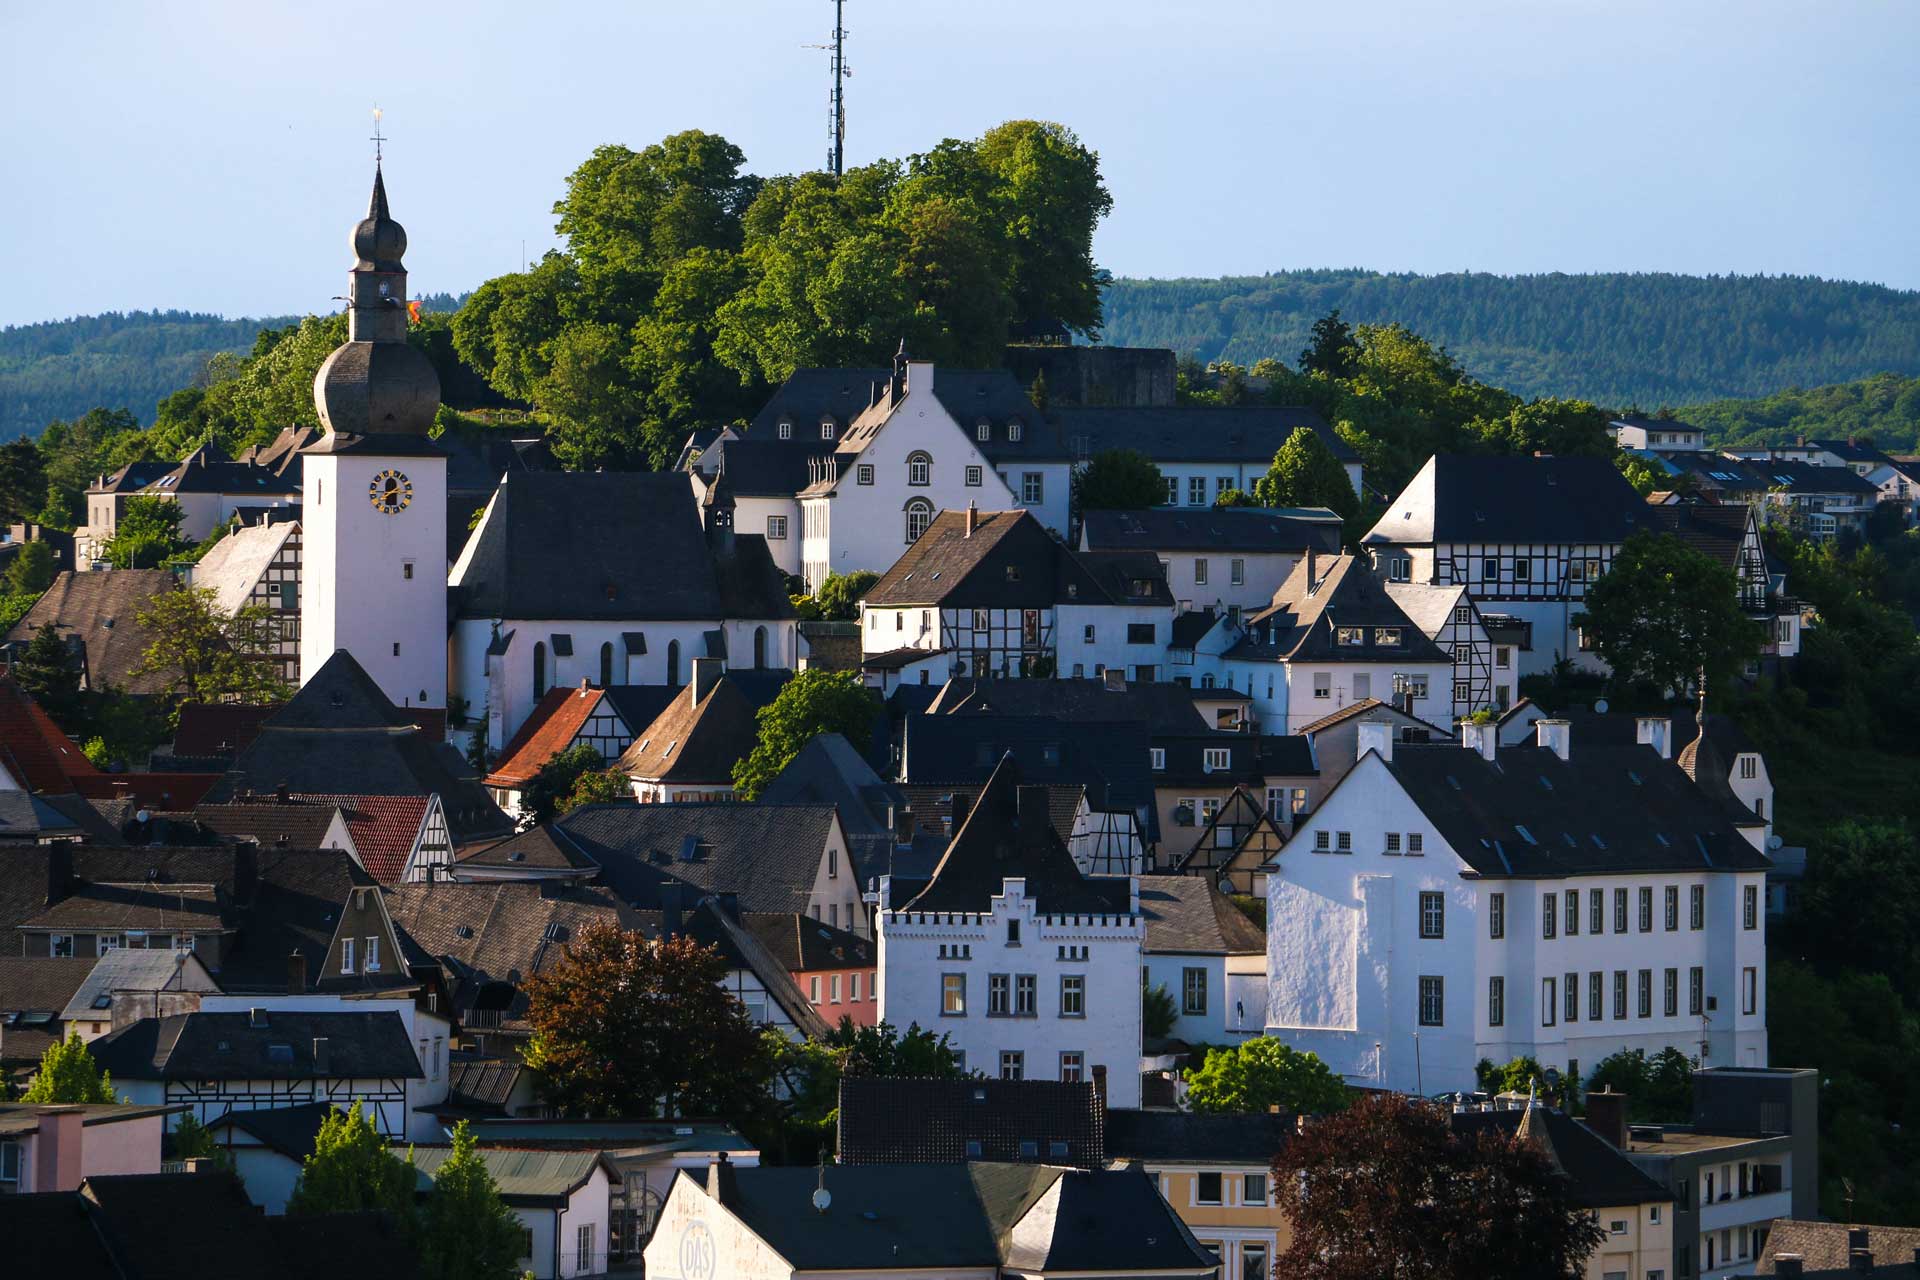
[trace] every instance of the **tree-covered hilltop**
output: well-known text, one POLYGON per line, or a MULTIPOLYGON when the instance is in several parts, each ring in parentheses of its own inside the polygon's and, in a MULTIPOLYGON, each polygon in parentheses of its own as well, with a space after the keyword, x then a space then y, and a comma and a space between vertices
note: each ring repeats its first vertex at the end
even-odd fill
POLYGON ((1432 275, 1384 274, 1355 269, 1298 271, 1219 279, 1116 279, 1105 292, 1105 341, 1114 345, 1151 346, 1249 365, 1267 355, 1301 350, 1316 319, 1338 308, 1350 323, 1402 323, 1446 349, 1477 379, 1529 396, 1571 397, 1618 406, 1688 405, 1722 398, 1767 396, 1784 388, 1847 382, 1887 371, 1920 375, 1920 292, 1795 276, 1690 276, 1650 273, 1502 276, 1474 273, 1432 275))
MULTIPOLYGON (((38 434, 52 422, 78 418, 99 405, 125 409, 141 422, 153 422, 158 403, 179 389, 207 380, 208 365, 216 356, 247 354, 262 331, 298 325, 299 316, 230 319, 215 315, 171 310, 116 312, 0 328, 0 441, 38 434)), ((450 313, 466 297, 441 294, 425 298, 425 311, 450 313)))
POLYGON ((1920 377, 1883 373, 1859 381, 1809 388, 1792 387, 1761 398, 1723 400, 1687 407, 1681 416, 1689 423, 1705 429, 1709 442, 1718 445, 1784 444, 1802 435, 1812 438, 1868 437, 1886 453, 1906 453, 1920 450, 1920 377))

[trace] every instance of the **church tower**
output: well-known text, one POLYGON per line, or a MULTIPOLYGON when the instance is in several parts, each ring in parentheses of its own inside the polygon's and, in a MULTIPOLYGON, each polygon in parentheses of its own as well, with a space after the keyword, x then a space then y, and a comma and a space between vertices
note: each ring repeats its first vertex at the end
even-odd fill
POLYGON ((428 437, 439 403, 439 382, 430 361, 407 343, 405 231, 391 215, 378 161, 369 210, 350 237, 356 260, 349 277, 349 341, 331 354, 314 378, 314 402, 326 436, 303 452, 303 599, 301 603, 301 680, 310 680, 337 650, 347 649, 395 704, 444 708, 447 688, 447 575, 446 452, 428 437))

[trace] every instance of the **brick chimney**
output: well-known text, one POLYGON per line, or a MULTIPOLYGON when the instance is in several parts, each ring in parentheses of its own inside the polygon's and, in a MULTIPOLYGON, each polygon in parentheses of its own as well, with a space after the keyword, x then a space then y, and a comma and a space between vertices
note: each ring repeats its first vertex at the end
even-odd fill
POLYGON ((976 532, 978 515, 977 504, 970 500, 965 512, 964 536, 969 538, 976 532))
POLYGON ((1107 1067, 1103 1064, 1094 1064, 1091 1069, 1091 1074, 1095 1095, 1100 1108, 1103 1112, 1107 1109, 1108 1091, 1108 1074, 1107 1067))
POLYGON ((287 964, 287 989, 289 995, 303 995, 307 989, 307 967, 305 955, 296 949, 289 954, 287 964))
POLYGON ((1587 1126, 1616 1149, 1625 1149, 1628 1137, 1627 1112, 1627 1095, 1612 1092, 1609 1085, 1605 1090, 1598 1092, 1590 1091, 1586 1094, 1587 1126))
POLYGON ((74 879, 72 844, 62 841, 47 846, 46 863, 46 884, 45 905, 51 907, 73 893, 74 879))
POLYGON ((34 1190, 42 1193, 78 1190, 82 1182, 83 1113, 79 1107, 62 1106, 43 1109, 38 1116, 38 1133, 35 1149, 34 1190))
POLYGON ((1804 1260, 1802 1255, 1795 1253, 1781 1253, 1774 1256, 1774 1275, 1783 1279, 1790 1278, 1796 1280, 1803 1275, 1804 1260))

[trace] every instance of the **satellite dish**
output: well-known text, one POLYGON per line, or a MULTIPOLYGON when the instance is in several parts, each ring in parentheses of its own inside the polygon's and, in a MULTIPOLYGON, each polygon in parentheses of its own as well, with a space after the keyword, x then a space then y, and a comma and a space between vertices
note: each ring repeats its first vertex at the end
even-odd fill
POLYGON ((1596 701, 1593 708, 1596 714, 1606 714, 1609 709, 1609 705, 1606 699, 1603 698, 1596 701))
POLYGON ((816 1189, 812 1194, 811 1200, 813 1208, 818 1212, 823 1213, 829 1208, 832 1199, 831 1194, 827 1189, 822 1186, 816 1189))
POLYGON ((1780 850, 1784 845, 1784 840, 1780 835, 1775 834, 1768 837, 1767 843, 1770 850, 1780 850))

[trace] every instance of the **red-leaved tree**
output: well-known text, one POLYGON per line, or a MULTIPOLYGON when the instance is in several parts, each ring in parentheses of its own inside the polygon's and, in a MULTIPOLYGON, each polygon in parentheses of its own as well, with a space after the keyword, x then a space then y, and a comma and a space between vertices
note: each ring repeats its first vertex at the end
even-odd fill
POLYGON ((1275 1273, 1312 1280, 1476 1280, 1493 1275, 1519 1280, 1577 1280, 1604 1234, 1592 1213, 1571 1204, 1569 1179, 1555 1169, 1537 1146, 1508 1132, 1456 1135, 1445 1108, 1395 1095, 1369 1095, 1339 1113, 1310 1121, 1273 1160, 1276 1201, 1293 1227, 1292 1242, 1275 1273))

